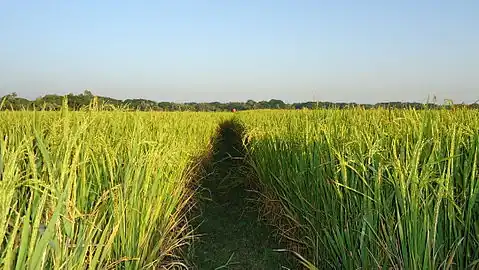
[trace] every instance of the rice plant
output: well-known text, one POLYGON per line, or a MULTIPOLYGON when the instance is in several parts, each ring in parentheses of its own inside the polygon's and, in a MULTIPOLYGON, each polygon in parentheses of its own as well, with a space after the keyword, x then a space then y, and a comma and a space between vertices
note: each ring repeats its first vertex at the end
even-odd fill
POLYGON ((162 113, 113 111, 104 112, 93 109, 80 112, 70 112, 64 107, 61 112, 0 112, 0 269, 130 269, 183 267, 180 249, 188 243, 191 233, 185 215, 193 193, 188 187, 196 156, 207 150, 210 139, 221 117, 198 113, 162 113))
POLYGON ((281 222, 277 224, 285 237, 298 248, 293 250, 308 269, 376 269, 380 268, 411 269, 457 269, 476 268, 479 261, 479 209, 478 205, 479 181, 478 169, 479 139, 479 112, 471 110, 373 110, 349 109, 345 110, 330 110, 273 112, 269 111, 243 113, 241 117, 249 131, 249 148, 250 160, 258 175, 267 202, 275 202, 280 205, 273 209, 281 222))

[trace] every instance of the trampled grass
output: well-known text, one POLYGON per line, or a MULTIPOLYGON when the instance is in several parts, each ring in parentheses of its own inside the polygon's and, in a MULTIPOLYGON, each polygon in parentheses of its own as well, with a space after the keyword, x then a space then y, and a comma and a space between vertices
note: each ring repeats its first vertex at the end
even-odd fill
POLYGON ((424 111, 402 110, 371 110, 351 109, 290 112, 251 112, 240 115, 249 130, 250 159, 262 184, 267 204, 273 204, 280 229, 286 237, 291 237, 298 254, 310 268, 373 269, 381 268, 414 269, 427 269, 448 268, 461 269, 478 267, 479 254, 479 210, 477 197, 479 192, 478 158, 479 150, 479 112, 469 110, 428 110, 424 111))

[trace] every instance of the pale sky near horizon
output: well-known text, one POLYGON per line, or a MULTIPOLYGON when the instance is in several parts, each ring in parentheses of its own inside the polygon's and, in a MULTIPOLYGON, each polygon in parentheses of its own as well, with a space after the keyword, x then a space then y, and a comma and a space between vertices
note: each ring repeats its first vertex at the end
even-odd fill
POLYGON ((288 102, 315 100, 367 103, 390 101, 424 101, 435 94, 440 102, 446 98, 459 102, 471 103, 479 99, 479 1, 472 0, 336 1, 305 0, 195 1, 110 1, 14 1, 0 0, 0 96, 13 92, 31 99, 49 93, 80 93, 87 89, 96 94, 122 99, 131 98, 144 98, 159 101, 235 101, 281 99, 288 102))

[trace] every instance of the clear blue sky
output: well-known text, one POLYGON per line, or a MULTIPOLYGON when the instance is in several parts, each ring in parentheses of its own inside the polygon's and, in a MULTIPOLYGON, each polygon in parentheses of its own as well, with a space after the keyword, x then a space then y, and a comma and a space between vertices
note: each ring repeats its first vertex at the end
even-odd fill
POLYGON ((160 101, 226 101, 267 100, 275 98, 287 101, 322 100, 373 103, 383 101, 425 101, 429 95, 436 95, 439 101, 449 97, 457 102, 473 102, 479 98, 479 0, 349 1, 292 0, 248 1, 182 1, 178 0, 166 1, 14 1, 0 1, 0 96, 12 92, 28 98, 34 98, 47 93, 79 93, 87 88, 95 94, 121 98, 145 98, 160 101))

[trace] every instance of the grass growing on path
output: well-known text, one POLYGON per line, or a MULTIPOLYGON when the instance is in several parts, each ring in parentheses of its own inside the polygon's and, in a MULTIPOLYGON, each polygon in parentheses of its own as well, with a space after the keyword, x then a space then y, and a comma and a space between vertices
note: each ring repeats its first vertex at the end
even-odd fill
POLYGON ((280 248, 269 227, 258 219, 258 206, 254 199, 255 195, 251 190, 251 171, 244 160, 245 150, 241 140, 243 131, 241 125, 233 121, 225 121, 219 128, 218 134, 213 143, 213 154, 210 161, 206 166, 207 175, 201 184, 203 198, 200 203, 199 208, 201 212, 197 222, 202 222, 196 232, 201 235, 192 247, 193 253, 191 259, 197 269, 296 269, 287 262, 285 253, 279 253, 273 250, 280 248))

